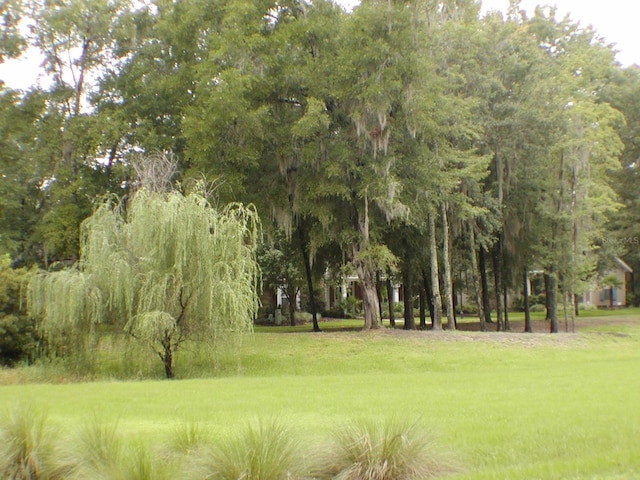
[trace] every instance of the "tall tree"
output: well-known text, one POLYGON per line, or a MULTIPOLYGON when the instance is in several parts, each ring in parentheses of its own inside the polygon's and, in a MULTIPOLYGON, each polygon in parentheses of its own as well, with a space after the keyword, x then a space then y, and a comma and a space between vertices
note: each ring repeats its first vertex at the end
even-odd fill
MULTIPOLYGON (((622 169, 612 173, 614 188, 623 207, 613 215, 606 231, 602 232, 600 243, 608 255, 610 251, 622 257, 636 272, 640 271, 640 157, 640 67, 633 66, 614 71, 608 84, 603 85, 601 97, 624 115, 624 123, 618 124, 616 128, 624 147, 621 157, 622 169)), ((626 287, 628 303, 637 306, 640 302, 640 282, 636 280, 626 287)))

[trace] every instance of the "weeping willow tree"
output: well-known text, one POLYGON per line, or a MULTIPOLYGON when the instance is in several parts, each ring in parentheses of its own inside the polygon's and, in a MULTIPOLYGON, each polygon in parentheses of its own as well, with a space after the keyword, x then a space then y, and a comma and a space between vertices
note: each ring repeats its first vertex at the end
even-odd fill
POLYGON ((187 339, 207 340, 216 346, 252 331, 252 320, 258 308, 257 287, 259 273, 256 261, 256 248, 260 225, 255 209, 238 204, 232 204, 221 210, 214 209, 199 190, 186 196, 178 192, 156 192, 141 188, 125 206, 115 198, 107 198, 81 226, 81 255, 77 267, 57 272, 39 272, 29 281, 27 291, 27 306, 33 316, 40 319, 43 333, 51 344, 72 338, 85 339, 94 337, 96 325, 103 322, 115 323, 134 338, 150 346, 162 361, 167 379, 174 376, 174 354, 187 339))

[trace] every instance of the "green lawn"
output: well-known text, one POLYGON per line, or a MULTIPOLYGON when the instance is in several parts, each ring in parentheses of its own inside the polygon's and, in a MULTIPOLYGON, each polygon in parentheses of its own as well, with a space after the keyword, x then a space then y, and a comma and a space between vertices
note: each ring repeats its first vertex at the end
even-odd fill
MULTIPOLYGON (((224 433, 257 418, 280 418, 306 438, 310 449, 333 428, 355 418, 397 416, 420 419, 432 430, 440 447, 456 460, 462 469, 453 479, 626 479, 640 476, 640 316, 612 317, 610 324, 595 317, 582 319, 577 335, 455 332, 446 333, 389 331, 374 332, 338 331, 319 333, 284 333, 290 328, 262 328, 242 346, 240 371, 233 361, 217 370, 217 377, 169 381, 106 381, 70 384, 24 384, 0 386, 1 407, 30 402, 48 412, 50 421, 68 431, 95 418, 117 423, 121 431, 154 444, 168 438, 181 422, 199 422, 224 433)), ((184 353, 175 364, 178 374, 207 376, 205 366, 194 366, 184 353)), ((0 373, 0 383, 10 383, 16 374, 6 371, 0 373)), ((336 322, 334 328, 350 327, 352 323, 336 322)))

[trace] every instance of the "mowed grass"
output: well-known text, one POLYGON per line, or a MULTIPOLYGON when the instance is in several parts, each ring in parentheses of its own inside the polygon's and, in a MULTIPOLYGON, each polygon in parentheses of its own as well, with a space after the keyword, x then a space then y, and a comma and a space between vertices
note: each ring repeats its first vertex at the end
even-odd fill
MULTIPOLYGON (((287 329, 262 329, 241 346, 241 363, 223 362, 215 377, 169 381, 103 381, 69 384, 29 384, 0 386, 0 406, 8 408, 18 404, 30 403, 47 412, 50 421, 63 430, 72 430, 97 419, 115 424, 127 436, 153 444, 167 442, 181 423, 198 423, 218 434, 236 430, 257 419, 278 419, 291 427, 313 450, 335 428, 356 419, 396 417, 415 419, 429 427, 440 450, 461 467, 452 479, 617 479, 640 478, 640 317, 632 316, 619 323, 614 316, 609 324, 591 319, 581 321, 578 335, 456 332, 342 331, 319 333, 281 333, 287 329)), ((186 350, 176 363, 177 374, 207 376, 197 352, 186 350)), ((0 381, 8 382, 10 372, 1 372, 0 381)))

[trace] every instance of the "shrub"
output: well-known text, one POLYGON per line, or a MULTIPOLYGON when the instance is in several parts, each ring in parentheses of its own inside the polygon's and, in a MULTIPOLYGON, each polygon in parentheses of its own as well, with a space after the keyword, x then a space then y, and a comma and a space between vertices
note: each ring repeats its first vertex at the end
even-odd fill
POLYGON ((0 478, 15 480, 36 480, 40 479, 53 480, 67 478, 67 472, 58 467, 58 455, 55 448, 56 440, 51 429, 47 425, 46 416, 29 406, 17 408, 13 411, 5 414, 0 423, 0 478))
POLYGON ((404 306, 403 302, 395 302, 393 305, 393 309, 395 314, 399 314, 401 317, 404 313, 404 306))
POLYGON ((21 361, 34 359, 37 343, 34 322, 26 316, 20 315, 4 315, 0 314, 0 364, 10 366, 12 366, 21 361))
POLYGON ((16 269, 11 268, 11 260, 8 255, 0 256, 0 364, 11 366, 25 359, 33 359, 36 343, 34 322, 25 315, 21 308, 20 295, 21 286, 27 273, 24 268, 16 269))
POLYGON ((312 321, 312 314, 304 311, 297 311, 295 314, 296 323, 308 323, 312 321))
POLYGON ((317 467, 313 473, 320 479, 360 480, 416 480, 436 477, 451 470, 451 466, 434 452, 432 440, 418 424, 397 420, 387 420, 383 422, 368 421, 356 423, 334 431, 333 442, 317 460, 317 467))
POLYGON ((596 305, 580 303, 578 306, 579 311, 594 311, 598 309, 596 305))
POLYGON ((345 318, 354 318, 361 312, 362 308, 362 301, 352 296, 348 296, 348 297, 341 299, 339 303, 341 308, 345 314, 345 318))
POLYGON ((472 315, 476 315, 478 314, 478 310, 477 305, 470 303, 464 304, 462 310, 464 314, 472 315))
POLYGON ((340 319, 345 318, 345 313, 341 306, 338 305, 331 309, 323 310, 321 312, 322 317, 329 318, 335 318, 340 319))
POLYGON ((295 440, 288 429, 275 421, 267 423, 260 423, 256 426, 249 425, 244 431, 237 435, 224 439, 204 452, 197 452, 195 456, 193 471, 187 478, 201 478, 211 480, 279 480, 303 478, 303 463, 295 440))
POLYGON ((628 291, 626 295, 626 298, 627 306, 631 306, 636 307, 640 306, 640 293, 629 291, 628 291))

